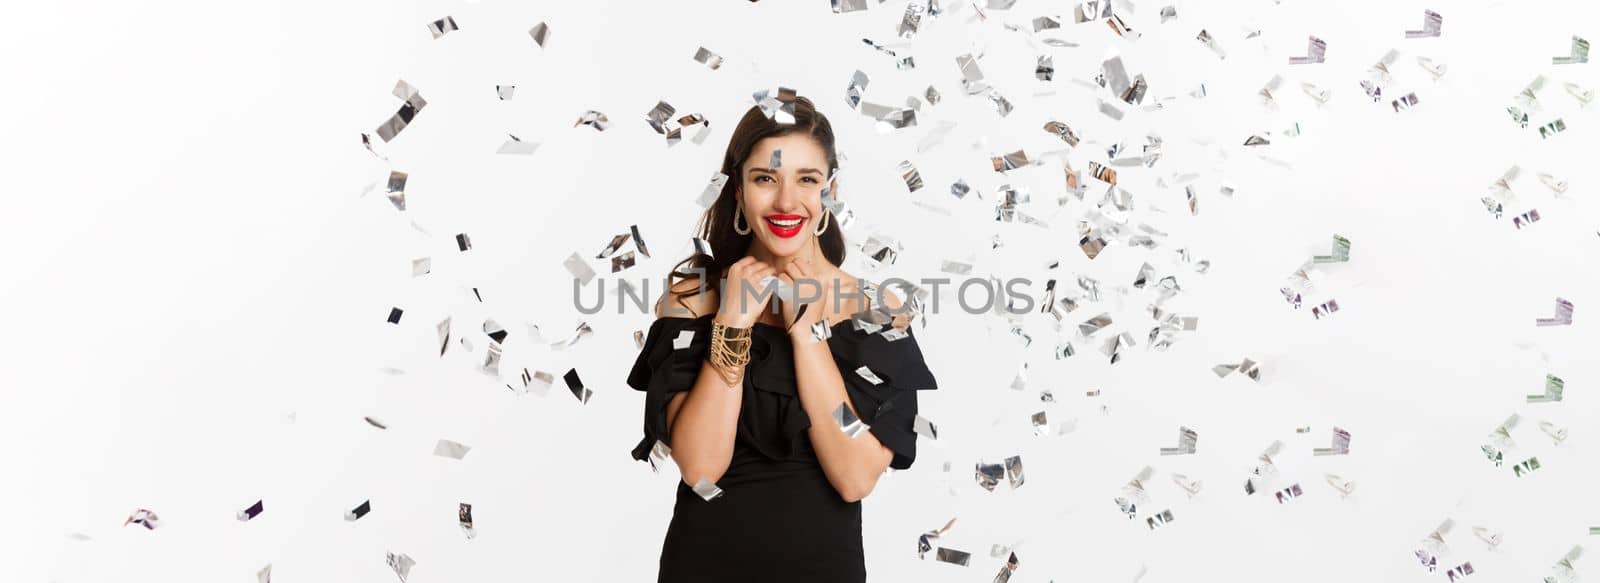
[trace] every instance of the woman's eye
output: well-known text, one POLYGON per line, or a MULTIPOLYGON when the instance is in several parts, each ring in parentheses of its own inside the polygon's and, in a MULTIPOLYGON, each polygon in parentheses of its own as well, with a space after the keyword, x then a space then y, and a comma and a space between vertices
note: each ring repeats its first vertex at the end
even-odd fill
POLYGON ((814 183, 816 183, 817 182, 815 178, 810 177, 806 177, 802 180, 808 180, 814 183))

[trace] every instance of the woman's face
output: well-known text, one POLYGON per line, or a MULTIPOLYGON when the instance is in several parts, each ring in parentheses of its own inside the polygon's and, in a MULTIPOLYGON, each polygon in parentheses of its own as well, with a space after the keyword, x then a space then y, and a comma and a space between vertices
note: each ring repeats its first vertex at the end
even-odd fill
MULTIPOLYGON (((744 163, 739 194, 743 204, 744 219, 753 231, 752 236, 775 257, 792 257, 809 248, 814 243, 816 225, 823 217, 821 193, 828 180, 828 165, 825 152, 815 140, 804 134, 791 134, 766 138, 756 143, 751 155, 744 163), (769 168, 774 151, 782 152, 776 168, 769 168)), ((830 222, 827 228, 839 228, 830 222)), ((832 195, 838 195, 836 186, 832 195)))

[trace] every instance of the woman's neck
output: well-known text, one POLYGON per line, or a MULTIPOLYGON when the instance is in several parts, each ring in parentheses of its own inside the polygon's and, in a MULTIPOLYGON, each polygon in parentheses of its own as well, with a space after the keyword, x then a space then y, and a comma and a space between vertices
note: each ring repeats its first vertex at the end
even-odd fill
POLYGON ((782 257, 774 256, 769 249, 762 245, 756 240, 752 240, 747 250, 746 255, 752 256, 772 267, 779 273, 783 273, 790 263, 798 260, 809 259, 814 270, 820 267, 820 271, 814 271, 819 278, 832 276, 837 268, 831 264, 821 252, 820 248, 814 243, 795 255, 782 257))

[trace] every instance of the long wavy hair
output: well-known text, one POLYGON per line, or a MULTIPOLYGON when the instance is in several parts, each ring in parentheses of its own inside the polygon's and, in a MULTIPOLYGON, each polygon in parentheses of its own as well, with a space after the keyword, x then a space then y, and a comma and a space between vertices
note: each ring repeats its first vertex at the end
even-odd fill
MULTIPOLYGON (((801 133, 813 138, 825 152, 828 166, 828 175, 831 179, 839 167, 834 134, 827 118, 815 109, 814 104, 806 97, 780 94, 779 99, 793 104, 794 124, 782 124, 768 117, 759 105, 750 107, 732 133, 722 162, 721 173, 728 177, 716 200, 703 214, 698 227, 698 236, 708 243, 712 252, 711 256, 698 253, 680 261, 668 276, 668 294, 684 307, 683 297, 698 293, 701 289, 673 292, 678 283, 705 275, 709 281, 703 279, 697 288, 714 289, 731 265, 745 256, 754 234, 739 234, 734 227, 736 215, 739 211, 738 190, 743 183, 742 168, 757 143, 766 138, 801 133)), ((825 258, 836 266, 842 266, 846 255, 846 247, 838 219, 834 217, 834 225, 820 236, 818 243, 825 258)))

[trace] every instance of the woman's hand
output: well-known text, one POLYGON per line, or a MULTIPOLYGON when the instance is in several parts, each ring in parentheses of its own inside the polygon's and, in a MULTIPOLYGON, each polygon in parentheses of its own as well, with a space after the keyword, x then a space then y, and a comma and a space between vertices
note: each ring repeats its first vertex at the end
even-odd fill
POLYGON ((786 328, 792 338, 810 338, 812 326, 818 322, 826 322, 832 310, 828 300, 834 291, 827 283, 819 279, 819 270, 814 269, 809 260, 803 259, 789 263, 777 277, 793 290, 795 301, 780 301, 780 307, 786 328), (800 314, 799 306, 802 302, 805 307, 804 313, 800 314))
POLYGON ((724 288, 721 293, 721 306, 714 318, 714 322, 736 328, 751 328, 760 318, 763 310, 767 309, 772 294, 763 294, 766 284, 762 281, 774 274, 775 269, 769 265, 750 256, 745 256, 730 266, 724 278, 724 288), (745 285, 755 293, 744 292, 745 285))

